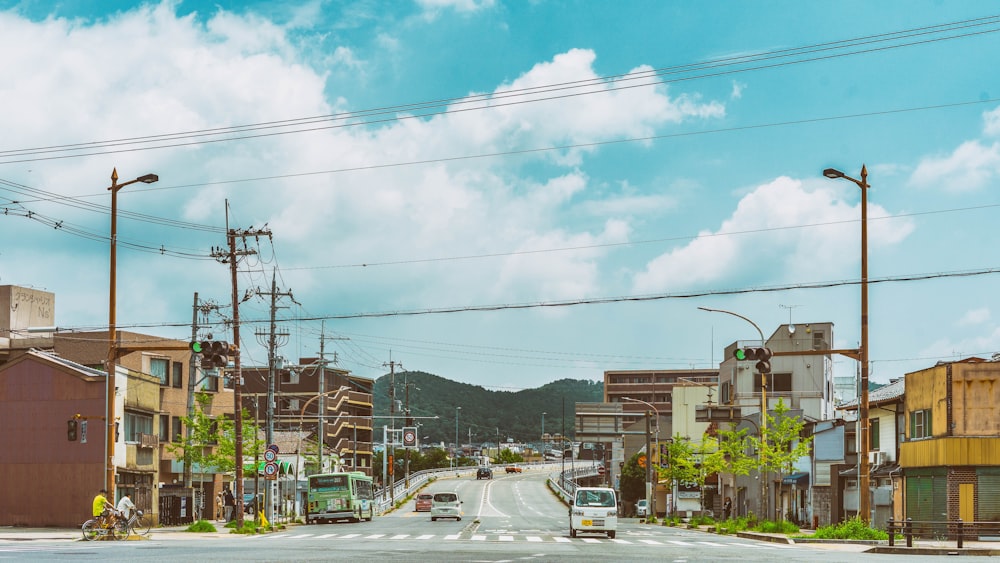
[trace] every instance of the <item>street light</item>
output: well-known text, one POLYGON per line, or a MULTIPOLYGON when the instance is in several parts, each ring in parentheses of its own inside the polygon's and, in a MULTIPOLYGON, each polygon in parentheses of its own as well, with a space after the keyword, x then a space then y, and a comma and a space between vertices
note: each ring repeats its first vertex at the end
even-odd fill
MULTIPOLYGON (((650 411, 647 411, 646 415, 647 452, 646 475, 647 484, 646 491, 647 506, 649 507, 649 513, 654 519, 656 516, 656 490, 659 480, 658 473, 655 482, 653 478, 654 473, 653 468, 653 448, 651 442, 650 411)), ((622 397, 622 400, 641 403, 649 407, 652 411, 656 413, 656 437, 657 459, 658 460, 659 437, 658 433, 659 429, 659 413, 655 406, 648 402, 628 397, 622 397)))
POLYGON ((149 184, 158 181, 158 176, 154 174, 147 174, 126 182, 119 184, 117 171, 115 167, 111 175, 112 184, 108 189, 111 193, 110 250, 109 328, 108 332, 109 346, 106 383, 106 421, 107 427, 105 448, 106 452, 105 463, 106 481, 105 488, 113 499, 115 476, 115 469, 113 461, 115 440, 115 375, 118 357, 116 323, 116 253, 117 231, 117 194, 120 189, 128 185, 141 182, 149 184))
MULTIPOLYGON (((543 444, 543 449, 544 449, 545 439, 544 437, 545 433, 544 429, 545 423, 545 418, 546 412, 542 412, 541 415, 541 437, 543 444)), ((543 457, 544 455, 544 451, 543 452, 543 457)))
POLYGON ((455 450, 453 455, 454 467, 458 467, 458 459, 459 440, 458 435, 459 413, 462 407, 460 406, 455 408, 455 450))
MULTIPOLYGON (((760 427, 758 428, 761 446, 761 451, 758 457, 760 466, 762 492, 761 497, 761 514, 767 514, 769 506, 767 479, 768 472, 763 471, 763 447, 766 442, 767 418, 767 401, 766 397, 767 379, 767 373, 761 370, 761 398, 760 427)), ((710 312, 716 312, 723 313, 740 318, 752 325, 757 331, 760 337, 761 346, 766 346, 766 342, 764 338, 763 333, 759 326, 747 317, 731 311, 704 307, 698 307, 698 309, 710 312)))
POLYGON ((868 279, 867 238, 867 192, 870 186, 867 182, 867 168, 863 165, 860 174, 860 180, 851 177, 836 169, 828 168, 823 171, 824 176, 831 179, 846 179, 857 185, 861 190, 861 339, 859 354, 860 368, 860 391, 858 421, 860 438, 859 451, 859 515, 866 524, 870 519, 869 465, 868 454, 870 448, 869 423, 869 375, 868 316, 868 279))

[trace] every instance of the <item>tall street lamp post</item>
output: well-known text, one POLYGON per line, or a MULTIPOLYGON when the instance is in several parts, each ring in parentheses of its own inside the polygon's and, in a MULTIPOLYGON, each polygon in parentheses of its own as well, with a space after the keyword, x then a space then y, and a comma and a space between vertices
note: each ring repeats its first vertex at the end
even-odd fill
MULTIPOLYGON (((768 514, 769 505, 767 479, 768 472, 764 471, 763 447, 766 443, 767 420, 766 418, 768 409, 766 396, 767 380, 767 374, 761 371, 761 403, 759 435, 761 446, 761 450, 758 459, 758 461, 761 466, 759 470, 762 474, 760 479, 762 488, 761 499, 761 514, 768 514)), ((739 318, 751 324, 757 331, 760 337, 761 346, 766 346, 767 342, 765 341, 763 333, 759 326, 747 317, 731 311, 704 307, 698 307, 698 309, 710 312, 716 312, 728 314, 739 318)))
POLYGON ((118 356, 116 324, 116 253, 117 231, 117 194, 119 190, 128 185, 136 183, 155 183, 159 177, 155 174, 147 174, 126 182, 119 184, 117 171, 115 167, 111 175, 112 184, 108 189, 111 193, 110 250, 109 328, 108 333, 109 347, 106 383, 106 458, 105 464, 106 479, 105 490, 114 498, 115 469, 113 459, 116 433, 115 416, 115 379, 118 356))
POLYGON ((453 457, 454 463, 454 467, 458 468, 458 462, 459 440, 458 434, 459 416, 459 411, 463 407, 459 406, 455 408, 455 449, 453 457))
POLYGON ((655 458, 658 462, 659 434, 659 415, 658 411, 654 405, 645 401, 623 396, 622 400, 640 403, 649 407, 652 411, 646 411, 646 433, 647 441, 646 450, 647 454, 646 469, 646 479, 647 483, 646 492, 646 499, 649 510, 649 515, 656 518, 656 491, 659 479, 658 473, 653 468, 655 458), (656 412, 655 445, 657 455, 654 459, 654 445, 651 443, 652 437, 650 418, 653 412, 656 412))
POLYGON ((861 189, 861 332, 861 340, 859 353, 860 369, 860 392, 858 418, 860 439, 859 448, 859 515, 864 522, 870 522, 869 464, 868 453, 870 449, 869 420, 869 357, 868 334, 868 274, 867 243, 867 193, 870 186, 867 182, 867 168, 863 165, 860 174, 860 180, 851 177, 836 169, 828 168, 822 172, 826 178, 850 180, 861 189))
MULTIPOLYGON (((545 427, 545 418, 546 412, 542 412, 544 413, 541 413, 541 437, 544 447, 545 440, 544 435, 545 437, 544 425, 545 427)), ((543 457, 544 455, 544 450, 543 452, 543 457)))

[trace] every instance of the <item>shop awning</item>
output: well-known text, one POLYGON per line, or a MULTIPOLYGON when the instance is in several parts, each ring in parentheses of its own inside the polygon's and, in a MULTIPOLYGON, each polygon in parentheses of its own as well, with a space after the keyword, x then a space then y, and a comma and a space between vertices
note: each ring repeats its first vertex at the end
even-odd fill
POLYGON ((805 472, 798 472, 785 476, 782 481, 782 484, 787 485, 793 485, 808 486, 809 480, 809 473, 805 472))

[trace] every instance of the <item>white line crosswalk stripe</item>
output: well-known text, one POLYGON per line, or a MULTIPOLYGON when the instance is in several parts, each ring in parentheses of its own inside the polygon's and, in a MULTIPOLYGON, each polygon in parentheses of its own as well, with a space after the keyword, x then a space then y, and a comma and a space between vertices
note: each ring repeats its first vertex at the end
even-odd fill
POLYGON ((435 535, 431 534, 423 534, 425 535, 421 535, 414 539, 421 540, 425 540, 430 539, 435 537, 435 535))
POLYGON ((339 534, 332 533, 330 534, 325 534, 317 536, 317 539, 324 539, 332 537, 335 537, 339 534))
POLYGON ((541 542, 543 541, 541 537, 535 536, 527 536, 526 539, 530 542, 541 542))
POLYGON ((499 541, 514 541, 514 537, 509 535, 502 535, 498 537, 499 541))
POLYGON ((460 534, 452 534, 445 536, 444 540, 455 540, 460 538, 460 534))
POLYGON ((658 541, 649 539, 639 539, 640 542, 652 545, 662 545, 662 543, 658 541))
POLYGON ((397 540, 405 539, 409 537, 409 534, 397 534, 388 539, 397 540))
POLYGON ((555 537, 552 539, 556 542, 563 543, 569 543, 572 541, 568 538, 562 537, 555 537))
POLYGON ((364 539, 379 539, 385 536, 385 534, 372 534, 364 537, 366 538, 364 539))

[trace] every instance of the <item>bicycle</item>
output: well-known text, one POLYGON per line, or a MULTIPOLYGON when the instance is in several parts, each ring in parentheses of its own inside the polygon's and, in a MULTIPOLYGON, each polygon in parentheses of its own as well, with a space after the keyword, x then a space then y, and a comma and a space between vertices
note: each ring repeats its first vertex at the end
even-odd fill
POLYGON ((84 540, 89 541, 95 540, 101 537, 117 540, 125 539, 129 534, 128 522, 118 516, 116 511, 109 511, 107 515, 90 519, 85 522, 81 527, 84 540))
POLYGON ((137 535, 143 536, 148 535, 152 526, 153 520, 151 516, 147 515, 141 510, 136 509, 132 511, 132 513, 127 522, 127 530, 128 530, 137 535))

